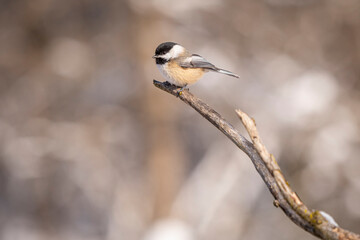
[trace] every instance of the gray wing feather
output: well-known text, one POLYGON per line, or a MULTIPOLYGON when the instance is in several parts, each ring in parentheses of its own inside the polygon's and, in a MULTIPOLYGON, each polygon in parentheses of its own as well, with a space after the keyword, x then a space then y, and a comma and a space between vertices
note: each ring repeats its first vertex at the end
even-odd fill
POLYGON ((239 76, 238 75, 226 70, 218 68, 199 55, 195 54, 194 54, 190 57, 186 58, 182 61, 179 63, 181 67, 186 68, 200 68, 213 71, 224 74, 234 77, 239 78, 239 76))
POLYGON ((183 61, 180 65, 181 67, 188 68, 202 68, 216 71, 219 69, 199 55, 193 54, 192 56, 187 59, 187 61, 183 61))

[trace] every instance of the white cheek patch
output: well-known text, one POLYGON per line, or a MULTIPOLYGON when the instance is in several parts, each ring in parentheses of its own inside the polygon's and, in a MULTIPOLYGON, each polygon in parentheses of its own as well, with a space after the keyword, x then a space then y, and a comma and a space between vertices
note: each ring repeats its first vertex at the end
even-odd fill
POLYGON ((163 55, 158 56, 162 58, 163 58, 167 60, 168 60, 179 57, 179 56, 185 52, 185 50, 182 46, 178 45, 174 45, 172 49, 167 53, 163 55))
POLYGON ((172 58, 176 58, 180 56, 180 55, 184 53, 185 49, 182 46, 178 45, 174 45, 170 52, 167 54, 171 53, 170 54, 172 58))
POLYGON ((172 57, 169 51, 167 54, 161 55, 161 57, 167 60, 168 60, 172 57))

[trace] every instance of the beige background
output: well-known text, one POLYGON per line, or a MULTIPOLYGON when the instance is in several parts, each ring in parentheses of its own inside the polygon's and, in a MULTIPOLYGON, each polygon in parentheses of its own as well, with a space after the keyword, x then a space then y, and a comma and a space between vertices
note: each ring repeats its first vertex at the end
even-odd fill
POLYGON ((18 1, 2 0, 0 12, 0 238, 4 240, 25 239, 113 240, 126 239, 165 240, 214 239, 316 239, 290 222, 280 210, 273 207, 272 198, 248 158, 217 130, 194 111, 173 97, 153 87, 152 79, 163 80, 151 57, 157 45, 165 41, 175 41, 218 66, 240 74, 240 80, 211 72, 189 89, 213 107, 245 134, 233 110, 238 107, 255 118, 262 137, 270 152, 274 154, 293 188, 309 207, 327 211, 343 228, 360 232, 360 2, 356 0, 237 0, 181 1, 151 0, 93 0, 65 1, 47 0, 18 1))

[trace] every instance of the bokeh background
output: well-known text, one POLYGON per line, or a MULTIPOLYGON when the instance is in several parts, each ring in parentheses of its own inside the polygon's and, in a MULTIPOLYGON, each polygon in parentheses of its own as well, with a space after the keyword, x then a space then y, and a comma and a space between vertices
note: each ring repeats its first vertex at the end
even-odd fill
POLYGON ((266 146, 276 157, 291 185, 308 206, 327 212, 344 228, 360 233, 360 0, 237 0, 179 1, 157 0, 80 0, 76 1, 36 0, 1 0, 0 16, 0 240, 61 240, 112 240, 127 239, 160 240, 229 239, 316 239, 289 221, 282 211, 273 207, 271 196, 248 158, 216 129, 193 110, 175 98, 152 86, 153 79, 163 80, 151 57, 157 45, 165 41, 175 41, 219 66, 239 74, 240 80, 211 72, 189 89, 218 111, 245 135, 244 131, 233 110, 239 108, 255 118, 266 146))

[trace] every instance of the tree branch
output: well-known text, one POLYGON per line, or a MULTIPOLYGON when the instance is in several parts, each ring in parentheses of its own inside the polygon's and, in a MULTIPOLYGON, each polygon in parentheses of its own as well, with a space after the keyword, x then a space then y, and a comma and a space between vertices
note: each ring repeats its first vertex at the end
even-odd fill
POLYGON ((240 110, 236 111, 242 122, 246 128, 251 138, 253 143, 250 142, 244 137, 218 113, 205 103, 195 96, 186 90, 178 94, 177 87, 166 82, 164 83, 154 80, 154 85, 160 89, 178 97, 181 100, 193 108, 223 133, 249 157, 271 193, 275 199, 274 205, 281 208, 286 215, 296 224, 313 235, 323 239, 360 239, 359 235, 343 229, 330 222, 322 212, 315 210, 309 210, 293 190, 289 186, 273 156, 267 151, 260 138, 253 120, 240 110))

